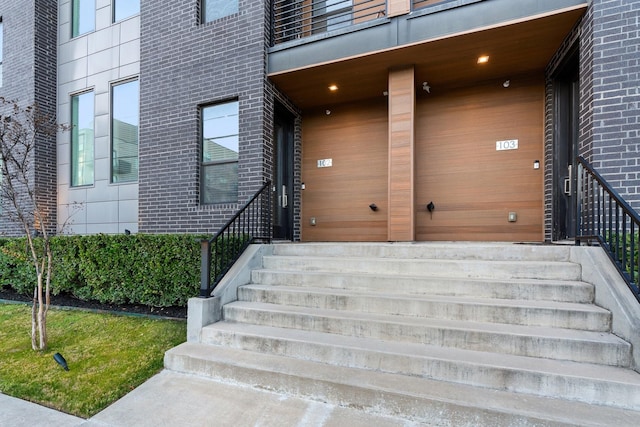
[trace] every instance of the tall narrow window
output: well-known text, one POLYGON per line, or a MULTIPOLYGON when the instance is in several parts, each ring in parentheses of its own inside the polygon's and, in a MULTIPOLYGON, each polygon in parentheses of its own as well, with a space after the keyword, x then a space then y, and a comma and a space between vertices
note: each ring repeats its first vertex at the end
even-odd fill
POLYGON ((201 193, 202 203, 206 204, 232 202, 238 202, 238 163, 239 141, 239 103, 235 101, 202 108, 202 170, 201 193))
POLYGON ((72 38, 89 32, 95 30, 95 17, 96 13, 95 4, 95 0, 72 0, 72 38))
POLYGON ((123 182, 130 182, 138 180, 138 157, 139 101, 139 80, 135 80, 112 86, 112 121, 111 126, 112 152, 111 163, 112 161, 111 179, 112 183, 123 182))
POLYGON ((71 185, 76 186, 91 185, 94 181, 94 92, 87 92, 82 94, 72 96, 71 100, 72 114, 71 147, 71 185))
POLYGON ((139 14, 140 10, 140 0, 114 0, 114 22, 116 22, 125 19, 134 15, 139 14))
POLYGON ((202 22, 210 22, 217 19, 237 13, 238 13, 238 0, 201 0, 202 22))

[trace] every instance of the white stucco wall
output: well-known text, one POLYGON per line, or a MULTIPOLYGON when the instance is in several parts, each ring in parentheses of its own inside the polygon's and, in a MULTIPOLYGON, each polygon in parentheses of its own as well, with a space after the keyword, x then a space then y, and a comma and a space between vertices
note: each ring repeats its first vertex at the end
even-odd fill
POLYGON ((70 131, 60 134, 57 143, 58 199, 58 223, 60 227, 68 221, 64 232, 76 234, 123 233, 125 229, 138 232, 138 183, 110 183, 111 121, 111 85, 139 76, 140 65, 140 21, 139 14, 113 24, 112 0, 96 0, 96 18, 95 31, 71 39, 71 0, 59 0, 58 52, 58 123, 69 124, 71 120, 71 96, 87 90, 93 90, 95 95, 94 148, 94 185, 79 187, 70 187, 71 165, 70 131))

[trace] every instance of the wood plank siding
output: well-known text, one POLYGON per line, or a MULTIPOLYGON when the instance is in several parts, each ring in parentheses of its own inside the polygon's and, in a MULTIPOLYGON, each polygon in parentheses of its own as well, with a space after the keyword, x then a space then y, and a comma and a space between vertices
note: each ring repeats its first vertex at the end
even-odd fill
POLYGON ((302 191, 302 241, 387 241, 387 214, 388 118, 386 97, 374 100, 328 107, 330 114, 324 109, 305 112, 303 120, 303 154, 302 177, 306 189, 302 191), (331 159, 332 167, 318 168, 317 160, 331 159), (372 211, 368 206, 374 202, 378 207, 378 211, 372 211), (316 226, 310 226, 312 216, 316 221, 316 226))
POLYGON ((434 87, 431 95, 423 94, 417 101, 416 146, 416 240, 425 240, 543 241, 543 165, 536 171, 533 167, 534 161, 543 159, 543 120, 544 86, 542 78, 532 77, 511 78, 510 87, 504 88, 503 80, 462 89, 440 92, 434 87), (496 141, 518 139, 518 150, 496 151, 496 141), (432 216, 427 212, 426 205, 430 200, 436 205, 432 216), (517 222, 508 222, 509 211, 517 214, 517 222))
POLYGON ((303 155, 302 178, 306 188, 302 193, 302 241, 471 240, 496 241, 543 241, 543 163, 537 171, 533 166, 536 160, 543 161, 543 123, 544 83, 542 73, 511 78, 509 87, 505 88, 502 80, 456 89, 432 88, 430 95, 420 89, 416 95, 412 68, 390 71, 389 96, 365 101, 331 106, 329 115, 325 109, 305 111, 303 118, 303 155), (518 149, 496 151, 496 141, 518 140, 518 149), (318 167, 318 160, 331 159, 332 167, 318 167), (517 213, 517 222, 508 222, 509 211, 517 213), (432 200, 436 209, 431 215, 425 207, 432 200), (379 209, 374 212, 368 207, 373 202, 379 209), (315 218, 316 226, 310 225, 311 218, 315 218))
POLYGON ((415 100, 414 68, 410 67, 391 70, 389 76, 389 189, 388 241, 413 241, 415 233, 414 224, 414 141, 415 100))

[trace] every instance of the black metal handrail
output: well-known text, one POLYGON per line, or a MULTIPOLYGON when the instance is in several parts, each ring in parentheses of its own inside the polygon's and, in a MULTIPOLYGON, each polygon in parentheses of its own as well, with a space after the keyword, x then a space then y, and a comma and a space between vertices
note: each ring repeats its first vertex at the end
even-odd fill
POLYGON ((640 216, 583 157, 577 157, 578 172, 576 178, 576 207, 577 211, 576 232, 576 245, 580 244, 582 240, 590 241, 597 240, 607 253, 617 268, 636 298, 640 303, 640 258, 639 254, 640 242, 640 216))
POLYGON ((272 25, 272 45, 325 32, 384 17, 386 13, 387 0, 273 0, 272 25))
POLYGON ((272 239, 272 218, 270 182, 267 182, 211 239, 201 239, 201 275, 200 298, 209 298, 217 285, 250 244, 259 241, 266 243, 270 243, 272 239))

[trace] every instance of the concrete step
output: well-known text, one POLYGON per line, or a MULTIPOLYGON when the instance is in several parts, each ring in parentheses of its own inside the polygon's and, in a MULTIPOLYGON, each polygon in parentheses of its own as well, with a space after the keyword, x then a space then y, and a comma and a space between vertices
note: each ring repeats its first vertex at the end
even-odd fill
POLYGON ((631 344, 608 333, 553 327, 516 325, 512 323, 499 323, 483 322, 467 319, 450 319, 422 317, 391 313, 384 314, 379 311, 368 312, 349 310, 314 309, 309 311, 308 306, 303 307, 271 305, 267 303, 243 301, 229 305, 226 309, 225 318, 230 321, 297 329, 306 329, 349 336, 374 338, 400 342, 414 342, 445 347, 452 347, 483 351, 494 351, 500 353, 605 364, 615 366, 629 366, 631 359, 631 344))
MULTIPOLYGON (((625 390, 622 394, 606 397, 606 401, 613 401, 614 408, 565 399, 548 398, 506 390, 486 389, 425 378, 343 367, 271 354, 201 344, 185 343, 165 353, 165 367, 174 371, 210 377, 220 380, 236 382, 293 396, 301 396, 345 407, 358 408, 366 412, 401 417, 410 422, 428 425, 467 426, 491 425, 516 426, 598 426, 606 425, 627 426, 637 425, 638 411, 620 408, 622 401, 637 408, 640 397, 635 383, 621 381, 616 391, 625 390)), ((588 388, 582 391, 586 401, 596 401, 595 397, 602 393, 596 389, 588 388)))
POLYGON ((563 261, 493 261, 469 260, 413 259, 369 258, 360 257, 265 256, 263 260, 263 267, 267 269, 297 271, 318 271, 348 273, 360 273, 405 276, 427 275, 434 277, 454 277, 496 279, 538 279, 581 280, 581 268, 579 264, 563 261))
POLYGON ((486 260, 519 261, 525 259, 531 261, 569 261, 570 255, 570 247, 561 245, 542 245, 502 243, 468 242, 463 244, 459 243, 437 242, 407 242, 385 243, 376 242, 366 243, 328 243, 282 244, 274 245, 274 255, 285 256, 294 256, 349 257, 423 259, 464 260, 486 260))
POLYGON ((630 370, 615 367, 527 357, 410 343, 399 343, 374 339, 349 337, 331 334, 251 325, 241 325, 225 322, 208 328, 202 343, 220 345, 244 350, 262 352, 337 366, 371 370, 465 384, 486 388, 582 401, 593 404, 610 405, 614 402, 622 407, 640 409, 640 375, 630 370), (638 395, 632 398, 616 397, 618 393, 638 395), (590 396, 585 397, 585 390, 591 390, 590 396))
POLYGON ((392 291, 397 294, 421 294, 503 299, 541 300, 583 303, 592 303, 594 298, 594 285, 579 281, 527 279, 496 279, 462 278, 374 274, 358 273, 341 273, 317 271, 292 271, 259 269, 252 271, 252 283, 276 286, 283 285, 305 287, 322 287, 334 289, 366 290, 373 292, 387 292, 392 291))
POLYGON ((594 305, 543 301, 460 298, 445 296, 398 296, 391 294, 370 294, 344 290, 330 290, 318 288, 272 287, 261 285, 247 285, 238 289, 239 301, 225 306, 225 319, 235 320, 251 323, 250 316, 245 320, 235 319, 239 310, 252 311, 263 309, 270 312, 272 316, 288 317, 287 323, 301 323, 297 317, 326 315, 330 317, 348 316, 353 315, 357 317, 362 313, 389 315, 401 314, 406 318, 414 317, 453 320, 562 328, 592 331, 609 332, 611 323, 611 313, 594 305))

